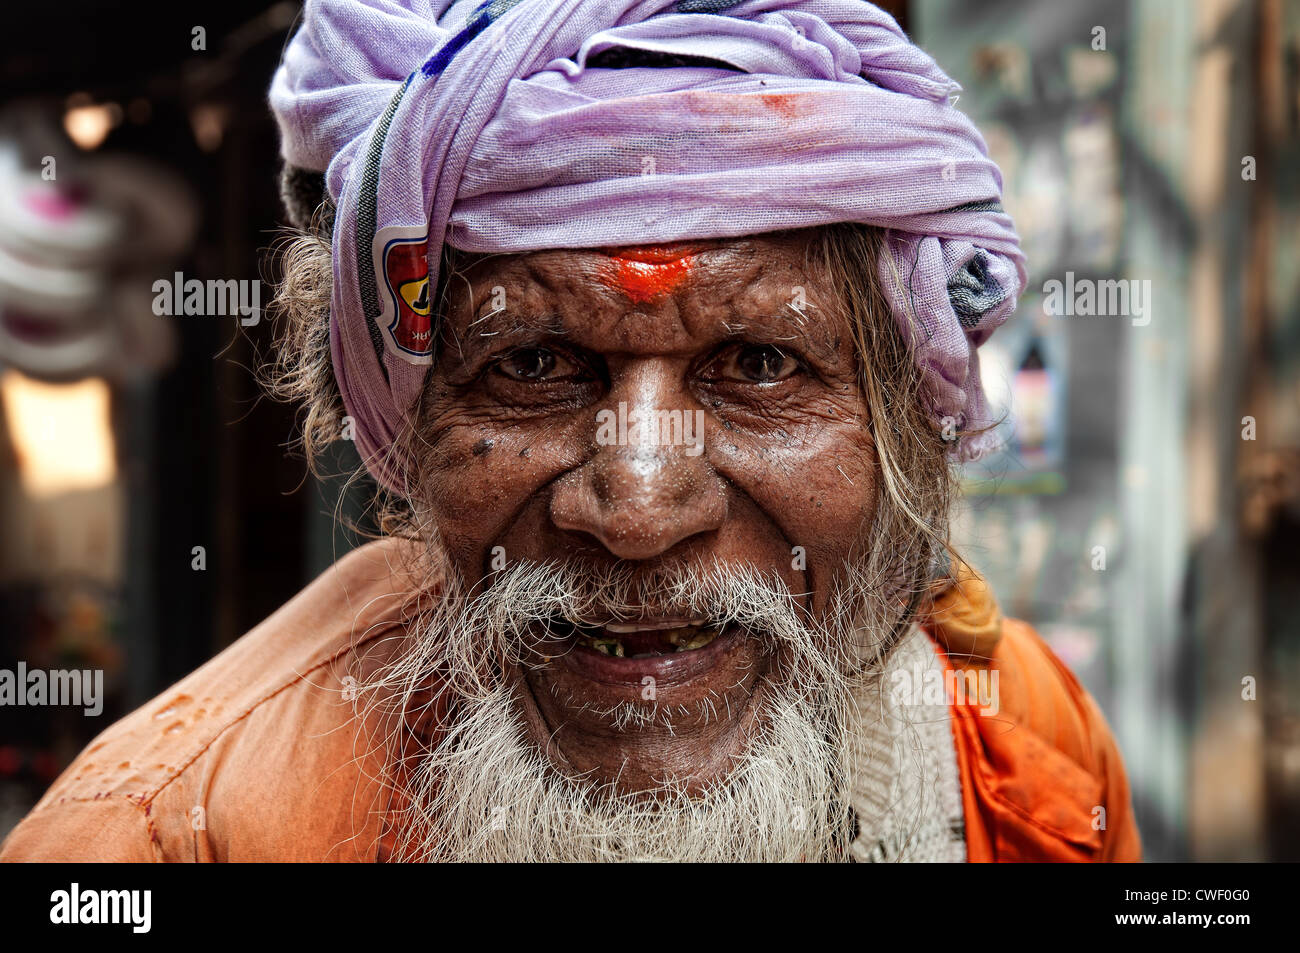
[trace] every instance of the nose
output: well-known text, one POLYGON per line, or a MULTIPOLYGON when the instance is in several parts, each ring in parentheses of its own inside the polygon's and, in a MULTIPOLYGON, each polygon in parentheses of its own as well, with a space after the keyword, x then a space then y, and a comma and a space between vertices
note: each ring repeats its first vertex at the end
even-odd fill
POLYGON ((584 533, 598 540, 609 552, 620 559, 647 560, 661 555, 685 539, 721 528, 727 515, 727 499, 723 482, 708 464, 703 423, 705 416, 687 394, 659 379, 670 376, 648 368, 629 386, 613 388, 601 406, 592 410, 595 450, 589 459, 556 482, 551 501, 551 518, 556 528, 584 533))

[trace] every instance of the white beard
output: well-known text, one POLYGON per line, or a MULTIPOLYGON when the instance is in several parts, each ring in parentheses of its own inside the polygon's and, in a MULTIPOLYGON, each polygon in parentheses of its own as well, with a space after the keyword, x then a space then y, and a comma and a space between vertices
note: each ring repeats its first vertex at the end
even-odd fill
MULTIPOLYGON (((451 716, 439 741, 425 752, 403 786, 408 808, 400 823, 408 835, 396 853, 399 859, 434 861, 847 861, 852 829, 845 732, 863 681, 880 675, 877 666, 859 667, 885 643, 880 626, 810 626, 781 582, 751 573, 683 567, 646 574, 617 570, 601 574, 587 566, 522 564, 493 576, 488 590, 470 601, 457 594, 429 612, 411 629, 413 648, 361 690, 375 704, 409 711, 419 697, 426 705, 431 672, 442 672, 451 716), (727 778, 689 796, 681 784, 668 782, 649 798, 562 773, 527 735, 516 691, 501 674, 520 664, 542 619, 585 617, 663 603, 738 623, 752 636, 782 650, 780 673, 763 694, 755 733, 727 778)), ((865 608, 881 610, 886 601, 849 584, 856 607, 838 606, 831 619, 863 619, 865 608)), ((634 720, 641 729, 657 719, 671 725, 671 713, 650 707, 651 716, 634 720)))

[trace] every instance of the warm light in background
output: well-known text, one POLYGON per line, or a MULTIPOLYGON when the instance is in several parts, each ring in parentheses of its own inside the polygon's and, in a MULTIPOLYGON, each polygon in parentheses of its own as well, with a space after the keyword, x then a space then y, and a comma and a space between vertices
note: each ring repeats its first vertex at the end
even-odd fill
POLYGON ((102 487, 112 483, 116 472, 114 444, 110 418, 110 391, 103 379, 93 378, 70 384, 49 384, 30 379, 10 369, 0 376, 0 396, 9 432, 15 448, 23 487, 31 497, 48 497, 69 491, 102 487))
POLYGON ((64 128, 70 138, 82 149, 93 150, 101 144, 110 132, 122 120, 122 108, 116 103, 100 104, 70 105, 63 117, 64 128))
POLYGON ((190 121, 196 142, 204 152, 214 152, 220 148, 228 118, 226 112, 221 106, 210 104, 201 104, 190 110, 190 121))

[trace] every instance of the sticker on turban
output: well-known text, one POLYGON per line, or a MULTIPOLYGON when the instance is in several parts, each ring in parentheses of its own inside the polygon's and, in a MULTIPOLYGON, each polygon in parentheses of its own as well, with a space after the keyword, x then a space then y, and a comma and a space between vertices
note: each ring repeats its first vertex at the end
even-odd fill
POLYGON ((432 308, 428 256, 428 241, 427 227, 391 227, 380 230, 375 240, 376 272, 384 276, 388 293, 383 298, 379 326, 384 328, 389 346, 397 349, 410 362, 420 364, 431 363, 432 350, 432 308))

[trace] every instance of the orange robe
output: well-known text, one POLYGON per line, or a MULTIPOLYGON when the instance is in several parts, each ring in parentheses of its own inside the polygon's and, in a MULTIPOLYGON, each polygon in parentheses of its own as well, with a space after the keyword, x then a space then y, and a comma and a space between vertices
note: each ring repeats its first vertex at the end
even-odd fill
POLYGON ((1017 861, 1077 862, 1096 861, 1137 862, 1142 854, 1125 772, 1113 735, 1095 702, 1028 624, 1002 616, 985 581, 968 568, 962 568, 956 584, 932 601, 921 624, 941 646, 946 668, 967 671, 985 668, 998 671, 1000 704, 997 714, 982 715, 977 701, 950 705, 962 791, 969 862, 1017 861))
MULTIPOLYGON (((181 682, 103 732, 67 769, 0 847, 2 861, 370 861, 386 859, 392 847, 393 794, 385 782, 384 725, 349 701, 349 681, 383 663, 399 642, 412 586, 401 565, 410 545, 387 539, 350 553, 262 624, 181 682)), ((1027 625, 1002 618, 979 578, 969 574, 931 604, 922 623, 935 641, 947 647, 948 664, 994 666, 1000 673, 1000 714, 989 718, 960 703, 951 706, 970 860, 1137 860, 1139 849, 1123 768, 1106 724, 1091 699, 1027 625), (1105 808, 1105 830, 1095 824, 1096 808, 1105 808)))

